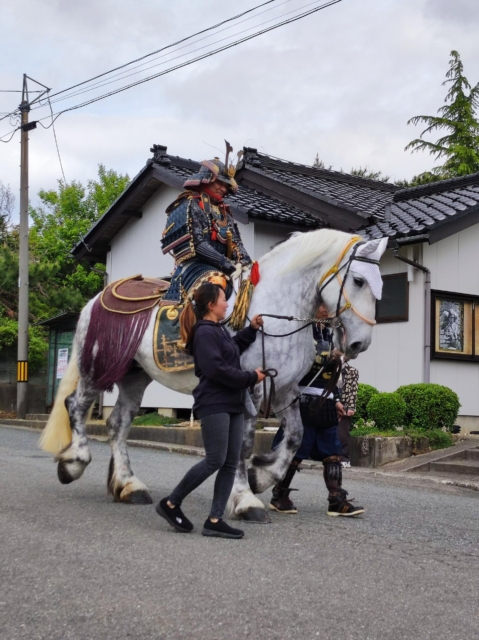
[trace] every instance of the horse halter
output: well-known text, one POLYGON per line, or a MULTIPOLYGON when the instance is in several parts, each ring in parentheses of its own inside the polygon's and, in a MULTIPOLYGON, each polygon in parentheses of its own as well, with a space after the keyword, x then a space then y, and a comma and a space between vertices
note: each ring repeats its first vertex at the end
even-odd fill
POLYGON ((367 318, 358 311, 351 302, 348 297, 345 287, 346 280, 350 270, 352 261, 355 260, 369 263, 379 265, 379 261, 368 258, 356 256, 358 248, 365 243, 360 236, 353 236, 348 242, 340 254, 336 262, 322 277, 319 282, 319 296, 327 285, 336 277, 340 285, 339 295, 335 315, 328 319, 331 320, 339 317, 344 311, 350 309, 364 322, 371 326, 376 325, 376 320, 367 318), (344 264, 340 266, 343 259, 351 248, 353 248, 350 256, 344 264), (340 272, 345 268, 344 278, 341 277, 340 272), (344 296, 345 303, 341 308, 341 300, 344 296))

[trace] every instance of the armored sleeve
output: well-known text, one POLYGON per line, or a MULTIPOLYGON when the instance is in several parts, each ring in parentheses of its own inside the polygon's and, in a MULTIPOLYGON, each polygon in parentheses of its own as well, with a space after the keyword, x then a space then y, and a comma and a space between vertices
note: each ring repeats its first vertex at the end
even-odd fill
POLYGON ((245 265, 250 264, 252 261, 245 248, 240 235, 239 230, 236 223, 233 223, 233 240, 235 244, 237 256, 236 257, 237 261, 245 265))
POLYGON ((190 212, 190 218, 191 230, 196 256, 205 262, 220 270, 228 275, 234 271, 235 267, 232 262, 215 250, 205 239, 205 232, 208 228, 208 221, 206 216, 196 202, 192 202, 190 212))

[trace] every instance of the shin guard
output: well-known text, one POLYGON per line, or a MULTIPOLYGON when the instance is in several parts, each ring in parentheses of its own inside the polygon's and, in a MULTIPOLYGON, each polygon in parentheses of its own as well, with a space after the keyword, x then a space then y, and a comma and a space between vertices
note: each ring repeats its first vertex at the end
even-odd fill
POLYGON ((288 494, 294 489, 290 489, 291 483, 295 475, 299 471, 299 467, 301 463, 301 460, 293 459, 283 479, 273 487, 273 497, 277 498, 290 495, 288 494))
POLYGON ((348 494, 342 487, 342 475, 341 456, 329 456, 323 460, 323 475, 325 483, 329 493, 328 497, 328 501, 340 499, 344 500, 348 494))

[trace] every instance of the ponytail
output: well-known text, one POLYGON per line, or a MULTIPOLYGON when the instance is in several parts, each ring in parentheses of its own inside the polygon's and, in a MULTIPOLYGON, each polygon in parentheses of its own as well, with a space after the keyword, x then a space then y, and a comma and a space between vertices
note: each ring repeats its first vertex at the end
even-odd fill
POLYGON ((189 301, 186 305, 181 313, 179 322, 180 324, 180 332, 181 342, 186 346, 191 342, 193 335, 193 329, 195 324, 197 320, 193 307, 192 301, 189 301))
POLYGON ((193 339, 194 335, 194 329, 196 322, 204 317, 209 312, 209 304, 215 304, 219 298, 220 286, 207 282, 200 285, 194 293, 191 301, 187 303, 180 315, 180 332, 181 340, 188 350, 190 350, 189 346, 193 339))

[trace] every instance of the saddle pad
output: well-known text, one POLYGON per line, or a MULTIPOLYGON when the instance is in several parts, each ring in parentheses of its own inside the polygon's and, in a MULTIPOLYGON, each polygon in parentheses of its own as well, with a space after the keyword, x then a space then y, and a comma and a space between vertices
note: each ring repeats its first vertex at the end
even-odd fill
POLYGON ((155 361, 157 365, 161 370, 171 372, 176 372, 188 370, 194 367, 193 357, 180 347, 180 333, 179 316, 183 308, 183 304, 179 306, 172 305, 168 306, 161 306, 157 313, 154 331, 154 341, 153 348, 155 361))
POLYGON ((100 298, 102 306, 107 310, 115 313, 126 314, 134 314, 153 307, 157 304, 169 287, 169 282, 161 279, 148 278, 144 278, 140 275, 131 277, 116 281, 110 284, 102 293, 100 298))

